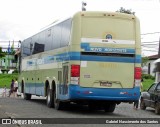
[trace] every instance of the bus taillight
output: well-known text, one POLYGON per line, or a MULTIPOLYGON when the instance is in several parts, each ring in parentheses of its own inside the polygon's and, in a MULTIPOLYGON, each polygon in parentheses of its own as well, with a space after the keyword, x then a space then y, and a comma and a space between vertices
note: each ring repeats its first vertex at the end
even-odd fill
POLYGON ((134 76, 136 80, 140 79, 141 81, 141 67, 135 67, 135 76, 134 76))
POLYGON ((80 70, 80 65, 71 65, 71 84, 79 84, 80 70))
POLYGON ((136 86, 140 86, 141 80, 141 70, 142 72, 141 67, 135 67, 135 74, 134 75, 135 81, 134 85, 136 86))
POLYGON ((71 65, 71 77, 79 77, 80 75, 80 65, 71 65))

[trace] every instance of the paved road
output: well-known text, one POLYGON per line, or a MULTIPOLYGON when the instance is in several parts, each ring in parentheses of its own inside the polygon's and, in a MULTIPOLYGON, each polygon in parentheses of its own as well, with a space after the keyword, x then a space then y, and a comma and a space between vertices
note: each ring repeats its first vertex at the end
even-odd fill
MULTIPOLYGON (((121 104, 117 106, 114 112, 115 113, 106 113, 103 111, 92 111, 92 112, 88 110, 87 106, 78 106, 74 104, 71 105, 62 111, 58 111, 52 108, 48 108, 46 105, 46 102, 44 98, 41 98, 33 97, 33 99, 29 101, 25 100, 22 98, 0 98, 0 111, 3 111, 4 113, 7 117, 16 118, 107 118, 105 119, 110 118, 159 118, 160 120, 160 116, 155 114, 153 109, 149 108, 145 111, 138 109, 139 110, 134 110, 132 106, 134 106, 132 104, 124 103, 121 104)), ((102 124, 85 124, 87 125, 83 125, 84 127, 88 127, 93 126, 91 127, 102 126, 121 127, 128 126, 132 127, 139 126, 151 127, 150 126, 158 127, 160 124, 159 125, 155 124, 151 124, 147 125, 142 124, 136 125, 138 124, 106 124, 108 125, 102 124)), ((59 125, 60 124, 48 125, 41 125, 47 127, 50 126, 64 127, 71 126, 69 127, 76 126, 72 124, 69 125, 68 123, 67 125, 63 124, 59 125)), ((79 124, 76 125, 77 126, 81 127, 83 126, 79 124)), ((3 118, 3 115, 0 117, 3 118)), ((39 125, 37 126, 37 127, 41 126, 39 125)), ((34 127, 36 126, 37 125, 34 125, 34 127)), ((23 127, 25 125, 21 126, 23 127)), ((31 126, 30 124, 29 127, 31 126)))

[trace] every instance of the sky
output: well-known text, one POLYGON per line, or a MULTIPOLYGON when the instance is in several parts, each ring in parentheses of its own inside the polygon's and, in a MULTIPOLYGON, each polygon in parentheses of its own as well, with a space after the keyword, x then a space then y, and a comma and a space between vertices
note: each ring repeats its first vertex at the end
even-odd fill
MULTIPOLYGON (((4 41, 16 41, 20 40, 22 41, 30 36, 35 34, 50 24, 57 20, 66 18, 71 16, 77 12, 81 11, 82 5, 82 0, 0 0, 0 46, 4 47, 8 46, 8 42, 1 42, 4 41)), ((83 0, 87 3, 86 10, 89 11, 112 11, 114 12, 118 10, 122 7, 126 9, 130 9, 135 12, 135 15, 140 19, 141 29, 142 54, 144 56, 157 54, 158 48, 158 44, 160 33, 155 33, 156 32, 160 32, 160 0, 83 0), (145 34, 147 33, 153 33, 155 34, 145 34), (151 51, 145 51, 149 49, 151 51)), ((15 42, 15 47, 19 44, 15 42)))

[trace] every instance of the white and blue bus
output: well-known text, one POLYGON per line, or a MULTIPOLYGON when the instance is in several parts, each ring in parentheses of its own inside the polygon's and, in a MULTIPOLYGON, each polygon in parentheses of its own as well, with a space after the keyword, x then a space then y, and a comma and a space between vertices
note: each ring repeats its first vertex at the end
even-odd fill
POLYGON ((102 108, 107 112, 113 112, 115 108, 116 104, 120 104, 122 102, 133 102, 139 99, 140 94, 141 72, 141 52, 140 29, 139 21, 136 16, 122 13, 104 12, 77 12, 74 16, 63 21, 54 23, 53 25, 38 33, 24 40, 21 45, 21 72, 19 78, 19 89, 24 95, 24 99, 31 99, 32 95, 42 96, 46 97, 47 105, 49 107, 54 107, 57 109, 61 109, 65 104, 70 102, 86 104, 92 109, 96 107, 102 108))

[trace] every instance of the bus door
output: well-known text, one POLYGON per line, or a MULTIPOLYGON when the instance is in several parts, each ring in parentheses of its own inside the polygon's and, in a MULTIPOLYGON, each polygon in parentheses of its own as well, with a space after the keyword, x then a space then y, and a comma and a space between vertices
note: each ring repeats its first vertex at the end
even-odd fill
POLYGON ((64 63, 63 65, 62 63, 62 69, 59 69, 58 72, 58 83, 59 81, 58 86, 58 90, 60 95, 64 95, 68 94, 68 85, 67 87, 68 81, 68 72, 69 70, 68 63, 64 63))

